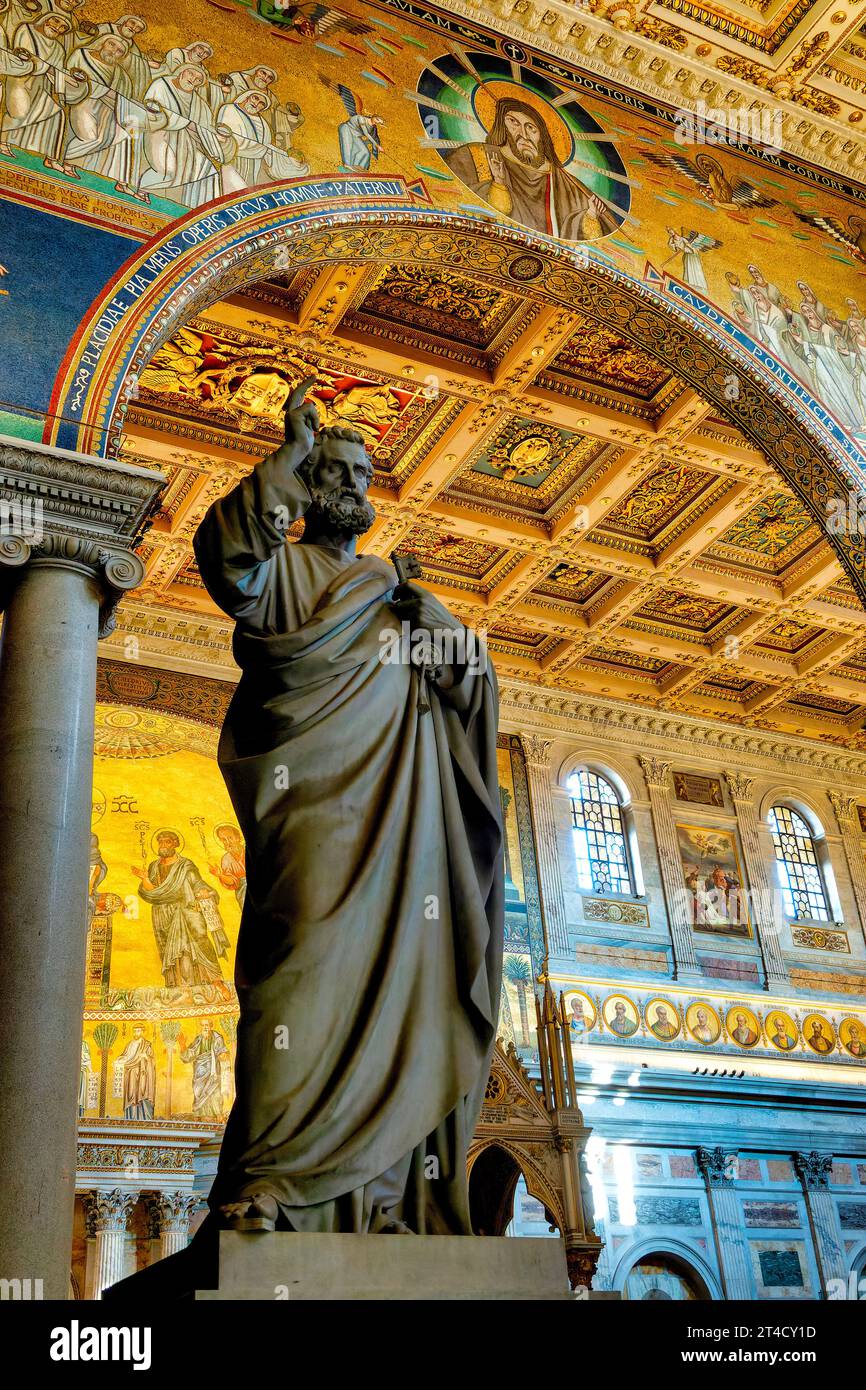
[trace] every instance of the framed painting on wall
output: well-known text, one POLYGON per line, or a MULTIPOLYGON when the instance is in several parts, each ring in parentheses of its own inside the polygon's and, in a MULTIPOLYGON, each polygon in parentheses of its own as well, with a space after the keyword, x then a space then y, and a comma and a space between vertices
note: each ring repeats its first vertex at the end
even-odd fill
POLYGON ((730 830, 677 824, 676 829, 684 882, 690 896, 691 918, 694 931, 726 936, 751 937, 745 885, 734 833, 730 830))

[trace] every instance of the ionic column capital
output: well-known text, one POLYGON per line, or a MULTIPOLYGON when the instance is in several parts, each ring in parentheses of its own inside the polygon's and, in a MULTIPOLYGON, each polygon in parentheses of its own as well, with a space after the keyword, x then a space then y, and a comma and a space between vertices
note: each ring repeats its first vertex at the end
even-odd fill
POLYGON ((6 537, 0 540, 0 565, 18 572, 28 565, 49 566, 68 569, 89 576, 97 582, 102 593, 98 632, 100 638, 108 636, 115 627, 117 603, 124 592, 137 586, 144 575, 144 567, 138 555, 131 551, 107 548, 104 542, 71 534, 44 535, 41 540, 32 544, 21 537, 6 537))
POLYGON ((156 506, 166 478, 159 472, 0 437, 0 607, 4 607, 7 596, 29 566, 54 566, 93 577, 101 591, 99 636, 106 636, 114 627, 114 610, 122 593, 138 585, 145 571, 134 549, 156 506))

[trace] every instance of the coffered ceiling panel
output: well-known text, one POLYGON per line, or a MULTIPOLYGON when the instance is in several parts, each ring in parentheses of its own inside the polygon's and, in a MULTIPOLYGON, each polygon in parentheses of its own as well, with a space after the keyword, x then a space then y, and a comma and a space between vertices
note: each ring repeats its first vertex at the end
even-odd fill
MULTIPOLYGON (((192 552, 192 536, 208 505, 231 489, 282 437, 283 411, 295 387, 306 379, 323 421, 351 426, 364 437, 375 470, 370 495, 378 517, 359 549, 388 558, 394 551, 417 554, 426 582, 460 619, 486 635, 498 669, 553 689, 602 694, 656 709, 696 714, 757 729, 789 731, 854 748, 866 747, 866 616, 818 528, 757 450, 654 359, 577 316, 450 272, 399 265, 326 268, 274 279, 214 306, 155 353, 127 414, 122 458, 164 470, 169 480, 156 521, 141 548, 145 582, 121 607, 121 628, 160 655, 226 675, 231 670, 230 629, 201 585, 192 552)), ((288 539, 298 541, 304 524, 297 522, 288 539)))
POLYGON ((390 338, 394 342, 436 351, 450 359, 492 367, 502 360, 509 346, 535 316, 538 308, 525 300, 471 279, 446 272, 435 273, 414 265, 395 265, 376 272, 371 284, 365 279, 343 318, 344 330, 390 338))
POLYGON ((590 533, 587 539, 601 544, 648 554, 656 554, 689 524, 720 503, 733 485, 729 479, 671 460, 643 478, 607 515, 603 525, 590 533))
POLYGON ((794 497, 784 492, 775 492, 738 518, 706 552, 706 556, 772 574, 778 574, 805 552, 820 542, 820 533, 794 497))
POLYGON ((483 502, 503 512, 522 513, 547 519, 557 514, 568 500, 578 497, 598 473, 610 450, 602 440, 574 433, 561 427, 518 416, 505 416, 471 458, 444 495, 457 501, 483 502))
POLYGON ((682 389, 682 384, 652 357, 606 328, 575 315, 575 330, 537 378, 539 386, 556 393, 593 401, 612 400, 627 407, 629 413, 655 419, 682 389))

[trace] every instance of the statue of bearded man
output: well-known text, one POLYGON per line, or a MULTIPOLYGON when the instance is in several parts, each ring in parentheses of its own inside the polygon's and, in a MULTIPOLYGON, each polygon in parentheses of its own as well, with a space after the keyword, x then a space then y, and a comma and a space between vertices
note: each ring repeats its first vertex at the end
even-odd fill
POLYGON ((248 877, 235 972, 241 1012, 237 1038, 236 1100, 227 1125, 210 1206, 234 1230, 471 1233, 464 1161, 487 1081, 500 989, 503 912, 500 817, 496 760, 497 693, 494 672, 485 662, 447 661, 428 682, 429 709, 419 708, 418 671, 407 661, 383 660, 408 621, 412 633, 437 639, 464 631, 446 609, 417 584, 399 585, 394 569, 375 555, 356 555, 356 540, 375 519, 366 495, 373 473, 361 435, 343 426, 319 430, 315 405, 288 411, 285 443, 208 512, 195 537, 196 558, 208 592, 235 621, 234 653, 242 674, 222 731, 218 757, 246 843, 248 877), (304 517, 300 542, 287 544, 286 529, 304 517))

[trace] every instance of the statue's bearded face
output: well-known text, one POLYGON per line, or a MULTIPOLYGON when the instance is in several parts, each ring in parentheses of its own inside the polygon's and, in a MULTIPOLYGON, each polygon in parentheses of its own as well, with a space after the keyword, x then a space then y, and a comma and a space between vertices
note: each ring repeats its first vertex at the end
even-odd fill
POLYGON ((372 476, 372 466, 362 444, 325 436, 320 440, 317 451, 310 464, 307 482, 313 501, 305 516, 315 522, 318 530, 341 535, 361 535, 369 529, 375 518, 375 513, 366 496, 372 476))
POLYGON ((536 121, 526 114, 517 110, 508 111, 504 119, 509 145, 513 153, 523 162, 531 166, 539 164, 542 160, 541 141, 541 131, 536 121))

